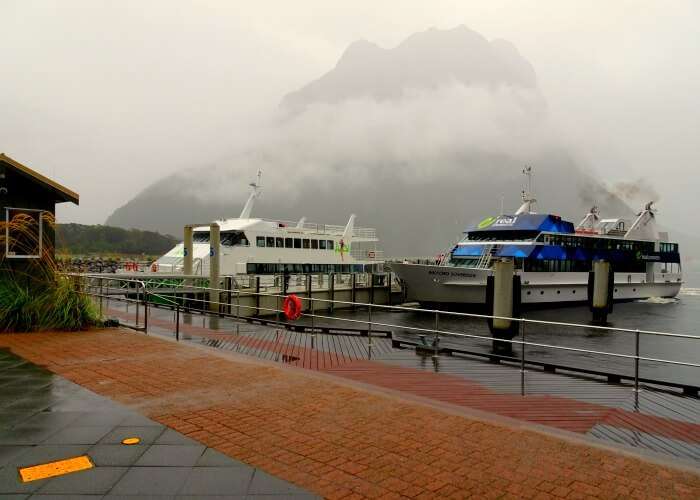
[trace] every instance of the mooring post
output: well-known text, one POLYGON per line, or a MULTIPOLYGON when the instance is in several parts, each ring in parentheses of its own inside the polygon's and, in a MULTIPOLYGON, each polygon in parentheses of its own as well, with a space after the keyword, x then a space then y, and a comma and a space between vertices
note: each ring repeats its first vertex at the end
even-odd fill
POLYGON ((591 309, 593 318, 593 323, 605 325, 608 315, 611 311, 612 301, 612 290, 614 287, 614 274, 612 273, 610 263, 603 260, 597 260, 593 262, 593 268, 589 280, 589 302, 591 309))
POLYGON ((209 305, 210 312, 220 312, 220 252, 220 225, 214 222, 210 224, 210 254, 209 305))
POLYGON ((374 274, 369 272, 368 277, 370 281, 370 293, 369 302, 373 304, 374 303, 375 293, 375 289, 374 274))
POLYGON ((179 333, 180 311, 180 307, 179 302, 176 307, 176 311, 175 326, 176 341, 179 341, 179 333))
POLYGON ((493 350, 495 354, 501 354, 512 355, 512 344, 498 340, 501 339, 511 339, 518 333, 512 320, 514 311, 514 263, 512 259, 499 259, 494 262, 492 282, 493 282, 493 288, 491 300, 493 305, 492 312, 493 318, 492 320, 493 350))
POLYGON ((193 275, 193 227, 188 225, 184 226, 184 230, 183 251, 183 275, 188 276, 193 275))
POLYGON ((335 284, 335 274, 330 272, 329 277, 329 301, 330 299, 329 308, 329 312, 332 314, 334 310, 334 306, 335 284))
POLYGON ((521 396, 525 396, 525 350, 526 346, 525 331, 525 324, 522 317, 520 320, 521 346, 521 396))
POLYGON ((312 349, 315 348, 315 335, 316 337, 315 330, 314 308, 314 302, 312 298, 309 298, 310 302, 310 306, 311 326, 311 345, 312 349))

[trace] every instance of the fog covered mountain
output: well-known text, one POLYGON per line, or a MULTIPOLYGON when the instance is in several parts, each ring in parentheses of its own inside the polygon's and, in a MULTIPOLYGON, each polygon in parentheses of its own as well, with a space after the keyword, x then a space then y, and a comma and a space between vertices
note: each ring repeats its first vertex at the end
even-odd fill
POLYGON ((357 225, 377 227, 385 249, 392 256, 435 255, 456 239, 468 224, 499 212, 502 198, 506 213, 516 210, 523 183, 521 171, 526 163, 535 169, 534 189, 541 211, 556 213, 578 222, 594 202, 600 206, 604 216, 631 215, 631 209, 617 196, 607 191, 569 151, 547 116, 545 101, 537 85, 535 71, 511 43, 500 40, 490 41, 463 26, 450 30, 431 29, 411 36, 393 49, 384 49, 364 40, 350 45, 332 70, 282 99, 278 112, 265 127, 251 130, 247 147, 238 149, 220 161, 205 162, 154 183, 112 214, 106 224, 155 230, 181 236, 183 224, 238 216, 258 168, 263 171, 263 194, 254 211, 255 216, 294 220, 306 215, 311 222, 344 224, 351 212, 358 215, 357 225))

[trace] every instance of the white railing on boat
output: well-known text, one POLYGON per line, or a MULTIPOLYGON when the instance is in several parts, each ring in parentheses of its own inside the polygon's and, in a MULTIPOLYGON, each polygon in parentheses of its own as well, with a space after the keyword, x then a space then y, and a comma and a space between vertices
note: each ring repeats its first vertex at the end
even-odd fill
MULTIPOLYGON (((311 230, 318 234, 342 235, 345 230, 345 226, 339 225, 323 224, 307 222, 302 224, 300 229, 305 230, 311 230)), ((377 240, 377 232, 375 228, 354 227, 352 232, 353 238, 360 239, 377 240)), ((282 224, 289 228, 296 228, 299 221, 291 221, 275 219, 261 219, 267 222, 282 224)))

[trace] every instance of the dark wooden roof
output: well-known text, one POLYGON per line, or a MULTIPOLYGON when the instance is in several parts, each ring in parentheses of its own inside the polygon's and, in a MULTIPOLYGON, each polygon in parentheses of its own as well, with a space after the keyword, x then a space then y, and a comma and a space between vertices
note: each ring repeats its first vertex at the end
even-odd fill
POLYGON ((54 201, 57 203, 64 202, 71 202, 79 205, 79 195, 73 191, 50 179, 13 159, 3 153, 0 153, 0 161, 12 169, 20 174, 30 178, 41 184, 49 190, 55 195, 54 201))

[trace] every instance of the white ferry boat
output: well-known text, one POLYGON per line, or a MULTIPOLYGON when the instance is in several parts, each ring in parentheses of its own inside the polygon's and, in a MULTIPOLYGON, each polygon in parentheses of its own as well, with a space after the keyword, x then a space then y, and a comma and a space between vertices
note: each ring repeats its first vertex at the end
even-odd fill
MULTIPOLYGON (((215 221, 220 227, 220 275, 300 273, 325 273, 378 272, 383 270, 383 252, 378 249, 379 242, 376 229, 354 227, 355 215, 350 215, 346 226, 309 223, 304 216, 299 221, 270 220, 251 217, 254 204, 261 194, 260 171, 256 183, 250 184, 252 191, 238 218, 231 218, 215 221)), ((210 240, 210 224, 204 224, 193 227, 193 273, 200 275, 209 275, 210 240)), ((152 264, 152 270, 165 273, 182 273, 184 259, 184 244, 180 243, 152 264)))
MULTIPOLYGON (((492 274, 492 264, 495 259, 512 259, 521 281, 521 304, 586 302, 589 274, 594 260, 610 261, 614 276, 613 301, 677 296, 682 283, 682 273, 678 243, 668 242, 668 234, 657 230, 653 205, 649 202, 633 221, 620 218, 601 218, 597 208, 593 208, 577 226, 554 214, 539 214, 534 211, 536 202, 529 189, 522 193, 523 203, 514 214, 487 217, 465 232, 463 238, 435 266, 409 263, 390 263, 391 268, 404 283, 408 300, 417 301, 424 305, 485 305, 487 277, 492 274)), ((529 187, 532 172, 525 168, 529 187)))

